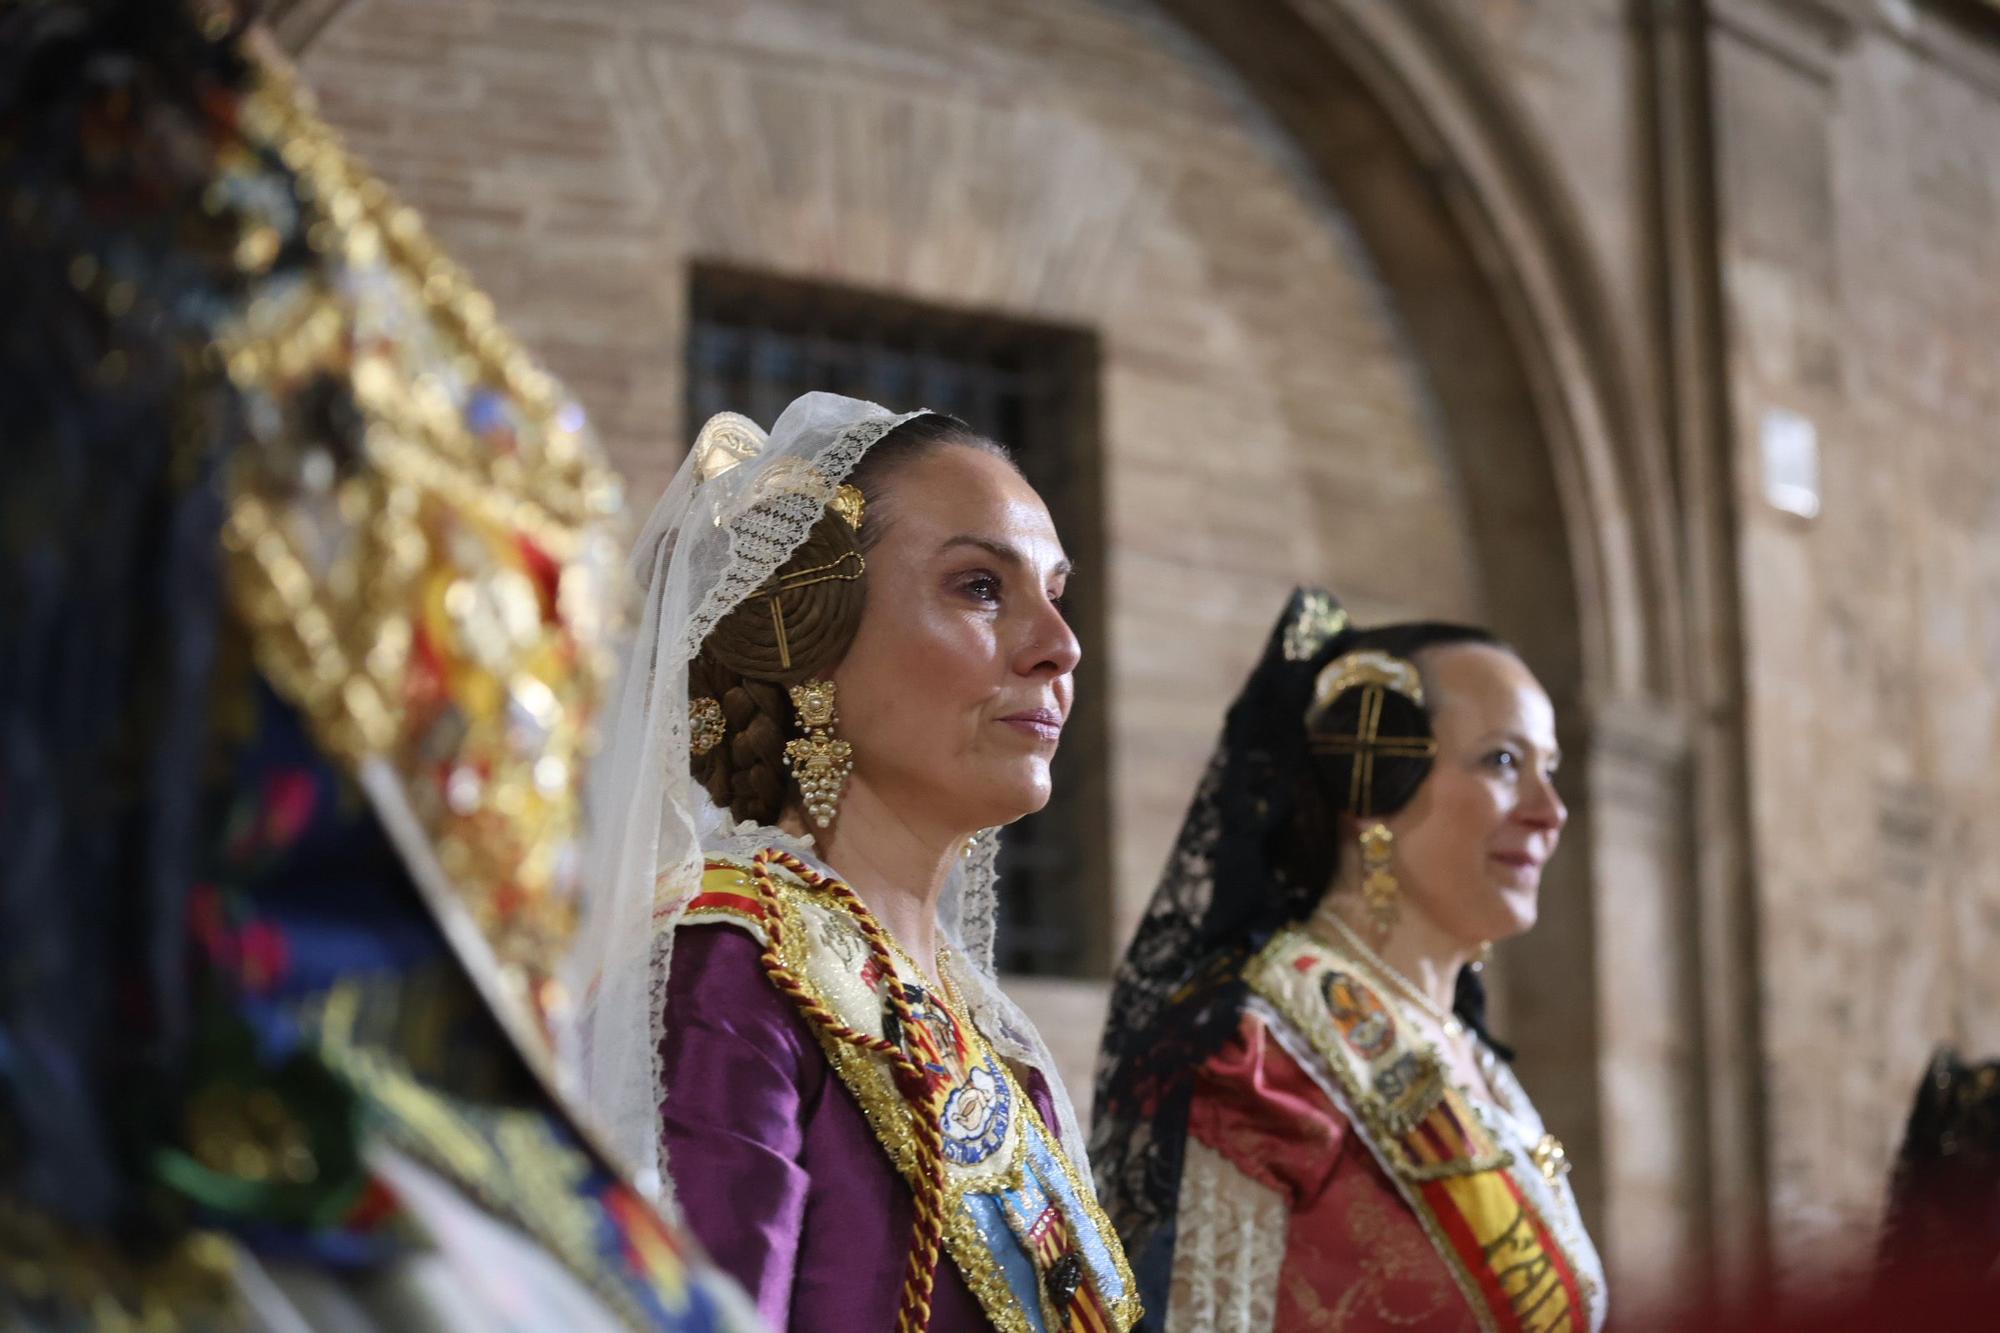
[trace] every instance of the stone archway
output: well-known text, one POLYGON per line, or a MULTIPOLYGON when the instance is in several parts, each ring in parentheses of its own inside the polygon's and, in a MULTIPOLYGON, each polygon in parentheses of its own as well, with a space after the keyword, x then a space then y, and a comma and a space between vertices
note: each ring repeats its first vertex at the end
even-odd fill
POLYGON ((1633 387, 1636 373, 1593 266, 1591 249, 1532 133, 1469 34, 1430 4, 1384 5, 1358 0, 1281 0, 1220 10, 1199 0, 1159 2, 1222 55, 1290 132, 1353 218, 1437 394, 1465 483, 1477 541, 1489 562, 1485 588, 1495 619, 1537 650, 1539 664, 1577 701, 1676 697, 1681 623, 1669 465, 1633 387), (1532 545, 1507 540, 1527 524, 1553 524, 1560 539, 1532 545))
POLYGON ((1727 640, 1694 624, 1718 612, 1689 602, 1692 535, 1676 502, 1678 468, 1642 369, 1649 352, 1618 319, 1562 180, 1480 39, 1440 4, 1286 0, 1222 7, 1195 0, 1159 1, 1224 58, 1287 130, 1350 212, 1429 378, 1462 482, 1492 622, 1529 655, 1570 719, 1566 744, 1584 771, 1565 785, 1572 798, 1571 854, 1550 878, 1544 924, 1510 949, 1499 992, 1546 1114, 1580 1142, 1579 1193, 1604 1230, 1608 1260, 1650 1298, 1675 1277, 1714 1275, 1723 1236, 1758 1244, 1764 1224, 1753 1031, 1715 1032, 1753 1012, 1744 942, 1710 917, 1736 920, 1737 904, 1697 880, 1741 881, 1696 860, 1695 831, 1716 826, 1712 792, 1728 790, 1741 752, 1699 731, 1691 645, 1727 640), (1715 976, 1722 1000, 1700 994, 1715 976))

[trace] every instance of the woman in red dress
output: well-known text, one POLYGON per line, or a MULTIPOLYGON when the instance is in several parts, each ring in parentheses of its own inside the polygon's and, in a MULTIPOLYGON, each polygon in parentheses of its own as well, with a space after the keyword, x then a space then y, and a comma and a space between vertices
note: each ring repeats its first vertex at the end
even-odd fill
POLYGON ((1325 592, 1298 590, 1231 713, 1159 889, 1120 971, 1100 1065, 1095 1143, 1101 1195, 1127 1247, 1149 1315, 1164 1329, 1598 1330, 1606 1314, 1603 1273, 1564 1177, 1568 1162, 1509 1068, 1509 1052, 1486 1033, 1476 966, 1487 942, 1524 932, 1535 920, 1540 870, 1558 843, 1567 813, 1552 783, 1558 757, 1550 699, 1517 655, 1482 630, 1427 622, 1356 631, 1325 592))

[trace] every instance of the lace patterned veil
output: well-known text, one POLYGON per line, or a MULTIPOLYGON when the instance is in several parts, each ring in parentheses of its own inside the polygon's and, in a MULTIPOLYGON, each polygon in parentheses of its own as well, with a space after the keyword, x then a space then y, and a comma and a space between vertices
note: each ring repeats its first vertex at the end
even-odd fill
MULTIPOLYGON (((1321 669, 1344 654, 1365 646, 1405 659, 1428 643, 1497 641, 1477 628, 1423 620, 1357 630, 1333 596, 1320 588, 1295 588, 1233 705, 1155 891, 1117 974, 1098 1062, 1093 1136, 1100 1199, 1123 1241, 1147 1306, 1157 1314, 1167 1309, 1194 1073, 1234 1032, 1249 994, 1243 968, 1279 929, 1307 919, 1323 898, 1338 866, 1335 817, 1301 777, 1312 767, 1306 719, 1321 669)), ((1429 760, 1376 761, 1366 781, 1375 801, 1402 804, 1429 772, 1429 760)), ((1484 990, 1470 969, 1460 972, 1453 1010, 1503 1059, 1512 1055, 1486 1028, 1484 990)), ((1429 728, 1420 710, 1401 725, 1429 728)))
POLYGON ((1149 1311, 1165 1311, 1194 1070, 1233 1032, 1247 995, 1242 966, 1280 927, 1307 917, 1323 893, 1333 867, 1299 856, 1295 822, 1311 814, 1298 808, 1298 776, 1308 764, 1304 720, 1316 674, 1352 638, 1346 614, 1329 593, 1303 586, 1293 592, 1225 723, 1155 892, 1114 980, 1107 1026, 1099 1054, 1093 1134, 1099 1196, 1123 1242, 1149 1311))
MULTIPOLYGON (((841 484, 870 447, 920 412, 897 415, 871 403, 822 392, 796 398, 766 434, 744 418, 728 413, 710 420, 650 516, 631 556, 630 572, 643 596, 643 611, 604 730, 605 746, 591 774, 592 829, 583 918, 563 975, 575 1009, 559 1037, 565 1074, 645 1194, 677 1212, 661 1135, 662 1074, 659 1057, 675 926, 700 884, 705 851, 747 852, 778 844, 821 866, 808 840, 731 819, 690 775, 687 666, 721 618, 765 584, 804 541, 841 484)), ((954 870, 940 903, 939 926, 955 955, 954 978, 980 1029, 1003 1057, 1043 1074, 1062 1118, 1064 1145, 1080 1171, 1088 1171, 1080 1126, 1047 1047, 1024 1014, 1001 993, 993 969, 997 833, 988 831, 954 870)))

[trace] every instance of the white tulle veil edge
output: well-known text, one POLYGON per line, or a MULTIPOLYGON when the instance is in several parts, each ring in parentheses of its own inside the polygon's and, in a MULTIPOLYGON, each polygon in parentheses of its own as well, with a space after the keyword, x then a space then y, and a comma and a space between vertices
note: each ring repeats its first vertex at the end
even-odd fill
MULTIPOLYGON (((836 490, 870 447, 903 422, 925 413, 895 414, 871 402, 814 392, 792 402, 753 451, 717 476, 692 449, 645 524, 629 563, 643 602, 588 787, 592 822, 582 919, 561 975, 573 1008, 556 1035, 563 1077, 641 1190, 671 1213, 678 1211, 661 1134, 661 1105, 668 1094, 659 1056, 676 924, 699 887, 704 857, 781 846, 817 863, 809 840, 732 820, 689 775, 688 664, 715 623, 765 582, 804 541, 836 490)), ((939 905, 939 926, 955 957, 953 978, 983 1033, 1005 1059, 1040 1073, 1056 1103, 1064 1149, 1087 1180, 1083 1130, 1050 1051, 1025 1014, 1002 993, 993 969, 998 832, 987 832, 954 870, 939 905)))

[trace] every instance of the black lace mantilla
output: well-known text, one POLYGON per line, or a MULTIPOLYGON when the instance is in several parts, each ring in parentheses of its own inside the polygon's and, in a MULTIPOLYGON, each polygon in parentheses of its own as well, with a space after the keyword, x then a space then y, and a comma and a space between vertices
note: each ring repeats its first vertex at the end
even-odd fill
MULTIPOLYGON (((1468 626, 1423 622, 1354 630, 1332 596, 1318 588, 1295 589, 1226 720, 1156 891, 1116 977, 1097 1075, 1092 1157, 1104 1206, 1123 1240, 1146 1304, 1158 1317, 1166 1307, 1190 1098, 1195 1070, 1236 1031, 1248 994, 1243 967, 1280 929, 1308 918, 1335 877, 1340 812, 1390 814, 1410 799, 1429 771, 1429 717, 1421 705, 1392 694, 1379 734, 1393 743, 1356 774, 1365 746, 1310 748, 1308 728, 1327 736, 1357 736, 1362 688, 1314 701, 1315 682, 1328 662, 1364 647, 1404 659, 1426 647, 1455 642, 1496 642, 1488 633, 1468 626)), ((1484 1028, 1484 991, 1468 969, 1459 978, 1455 1009, 1504 1059, 1509 1053, 1484 1028)))
POLYGON ((1091 1153, 1101 1198, 1147 1295, 1165 1294, 1193 1071, 1234 1032, 1247 993, 1242 964, 1280 928, 1309 916, 1333 875, 1333 839, 1309 835, 1319 814, 1306 799, 1308 759, 1303 721, 1318 670, 1342 650, 1350 636, 1343 616, 1326 614, 1334 599, 1320 590, 1300 588, 1292 594, 1260 660, 1226 717, 1223 733, 1199 785, 1156 892, 1117 974, 1098 1067, 1091 1153))

